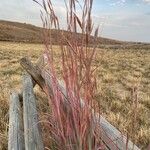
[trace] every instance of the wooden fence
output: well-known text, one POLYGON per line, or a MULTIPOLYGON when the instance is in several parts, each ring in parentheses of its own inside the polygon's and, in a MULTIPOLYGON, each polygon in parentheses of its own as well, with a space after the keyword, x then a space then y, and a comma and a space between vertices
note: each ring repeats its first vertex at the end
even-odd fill
MULTIPOLYGON (((42 65, 38 63, 34 66, 28 58, 22 58, 20 61, 21 66, 25 69, 27 73, 23 76, 23 88, 21 92, 20 93, 14 92, 13 91, 10 95, 10 99, 9 118, 9 129, 8 150, 42 150, 44 149, 44 145, 42 140, 42 136, 39 122, 38 118, 38 114, 36 104, 36 100, 33 89, 36 83, 37 84, 43 89, 46 88, 46 83, 48 89, 51 94, 53 94, 52 91, 51 77, 50 73, 44 72, 40 69, 42 65)), ((95 120, 99 122, 99 126, 101 131, 101 136, 102 140, 106 147, 105 149, 114 150, 139 150, 139 148, 130 141, 127 142, 127 137, 125 136, 113 126, 103 117, 98 118, 98 116, 94 116, 95 120)), ((63 85, 59 80, 58 82, 58 86, 64 97, 67 101, 67 97, 66 90, 63 85)), ((81 102, 84 106, 84 103, 82 99, 81 102)))

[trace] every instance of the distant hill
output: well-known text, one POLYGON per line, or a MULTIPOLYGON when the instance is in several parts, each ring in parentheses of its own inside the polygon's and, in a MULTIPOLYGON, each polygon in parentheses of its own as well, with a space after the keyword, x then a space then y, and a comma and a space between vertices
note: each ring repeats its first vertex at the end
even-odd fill
MULTIPOLYGON (((38 43, 42 42, 42 28, 29 24, 23 23, 13 22, 0 20, 0 41, 7 41, 24 42, 38 42, 38 43)), ((105 38, 98 38, 98 43, 109 44, 121 44, 122 42, 114 40, 112 40, 105 38)), ((52 35, 52 43, 56 44, 58 43, 60 39, 59 32, 57 30, 53 30, 51 31, 52 35)), ((69 33, 65 31, 64 32, 67 36, 69 33)), ((78 34, 79 39, 81 38, 81 34, 78 34)))
MULTIPOLYGON (((36 43, 42 43, 43 38, 42 37, 42 32, 43 32, 41 27, 38 27, 30 24, 14 22, 8 21, 0 20, 0 41, 8 41, 17 42, 36 43)), ((143 48, 146 49, 150 49, 150 44, 143 43, 139 42, 124 42, 116 40, 99 37, 97 40, 97 44, 101 47, 117 49, 122 48, 126 49, 127 48, 139 49, 143 48)), ((60 32, 57 32, 59 31, 54 29, 52 30, 51 31, 52 39, 52 43, 57 45, 60 41, 60 32)), ((65 36, 68 37, 70 33, 66 31, 63 31, 65 36)), ((92 36, 91 35, 90 44, 93 45, 94 43, 94 41, 92 36)), ((82 35, 78 33, 78 40, 81 41, 82 35)))
POLYGON ((31 25, 23 23, 14 22, 6 21, 0 21, 0 40, 2 41, 6 41, 23 42, 41 42, 41 28, 31 25))

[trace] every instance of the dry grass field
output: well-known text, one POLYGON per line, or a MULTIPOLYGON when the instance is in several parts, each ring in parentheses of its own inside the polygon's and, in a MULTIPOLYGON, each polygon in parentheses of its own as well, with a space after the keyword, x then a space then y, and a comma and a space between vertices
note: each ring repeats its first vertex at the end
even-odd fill
MULTIPOLYGON (((126 135, 127 130, 130 134, 129 135, 135 142, 139 146, 143 149, 146 149, 150 141, 150 50, 144 49, 118 49, 114 50, 109 48, 105 49, 98 49, 97 54, 98 54, 94 65, 98 67, 97 72, 97 81, 98 91, 95 96, 96 100, 99 100, 101 105, 103 115, 115 126, 126 135), (133 123, 132 123, 135 111, 133 104, 133 99, 131 98, 132 88, 137 88, 138 103, 136 108, 137 118, 134 124, 134 131, 133 128, 133 123)), ((0 42, 0 149, 6 149, 7 145, 8 116, 8 112, 9 92, 13 89, 19 89, 21 86, 21 76, 23 72, 18 60, 22 57, 28 56, 33 60, 31 61, 36 61, 39 56, 42 52, 43 46, 39 44, 32 44, 4 42, 0 42)), ((56 61, 56 66, 59 72, 60 67, 59 56, 59 48, 55 45, 56 51, 55 55, 56 61)), ((42 98, 41 103, 44 102, 42 98)))

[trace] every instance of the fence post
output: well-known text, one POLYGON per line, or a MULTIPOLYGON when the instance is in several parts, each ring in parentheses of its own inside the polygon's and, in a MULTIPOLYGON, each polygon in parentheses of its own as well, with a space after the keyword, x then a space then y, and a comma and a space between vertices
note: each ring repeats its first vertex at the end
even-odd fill
POLYGON ((18 93, 14 92, 13 91, 10 95, 10 99, 9 112, 9 124, 8 141, 8 150, 24 150, 24 144, 23 125, 22 120, 21 109, 18 93))
POLYGON ((33 86, 32 79, 30 75, 27 74, 23 76, 23 105, 24 129, 25 145, 25 149, 28 150, 44 150, 44 147, 42 139, 41 132, 40 130, 38 117, 36 105, 36 101, 35 96, 33 90, 33 86))

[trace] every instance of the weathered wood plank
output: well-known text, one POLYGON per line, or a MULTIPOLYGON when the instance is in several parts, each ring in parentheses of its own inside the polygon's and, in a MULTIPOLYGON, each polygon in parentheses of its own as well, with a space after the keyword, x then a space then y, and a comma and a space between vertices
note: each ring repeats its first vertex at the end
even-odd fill
POLYGON ((41 71, 39 67, 38 66, 34 66, 32 62, 31 64, 31 61, 27 58, 22 58, 20 61, 21 66, 32 76, 35 81, 36 82, 42 87, 40 88, 44 88, 45 84, 45 82, 41 75, 41 71))
POLYGON ((104 117, 100 116, 100 120, 97 116, 94 117, 99 119, 97 119, 97 120, 100 125, 101 131, 101 133, 102 139, 109 149, 114 150, 114 149, 125 150, 141 150, 138 147, 129 140, 127 145, 127 137, 123 135, 123 134, 107 121, 104 117))
MULTIPOLYGON (((113 150, 113 149, 126 150, 124 149, 131 150, 139 150, 139 148, 130 141, 129 140, 127 147, 126 144, 127 138, 119 131, 113 126, 104 118, 101 115, 100 121, 95 115, 95 120, 99 121, 99 122, 101 129, 102 139, 106 144, 109 148, 113 150)), ((48 89, 50 92, 52 96, 53 94, 51 88, 51 77, 50 73, 43 72, 39 71, 37 72, 32 70, 36 70, 36 69, 31 62, 27 59, 26 60, 20 64, 24 67, 24 69, 28 71, 29 75, 30 73, 31 75, 35 81, 38 81, 37 83, 38 83, 40 87, 45 87, 44 83, 45 84, 47 84, 48 89), (41 83, 42 81, 42 85, 41 83), (40 83, 39 81, 40 80, 40 83)), ((60 90, 64 96, 65 99, 67 99, 66 89, 60 81, 58 81, 58 86, 60 90)), ((81 103, 84 107, 84 102, 85 101, 81 100, 81 103)), ((38 70, 40 70, 39 68, 38 70)))
MULTIPOLYGON (((42 76, 42 72, 40 68, 38 67, 40 66, 33 65, 33 64, 29 59, 25 57, 24 59, 23 57, 20 61, 21 66, 31 75, 33 79, 43 90, 46 89, 47 89, 47 84, 46 86, 45 80, 42 76)), ((51 87, 48 88, 48 89, 51 94, 51 97, 53 95, 51 87)))
POLYGON ((14 92, 13 91, 10 95, 9 113, 9 124, 8 141, 8 150, 24 150, 24 142, 23 125, 21 111, 21 109, 18 93, 14 92))
POLYGON ((44 148, 43 142, 42 139, 41 130, 40 130, 38 117, 36 105, 36 101, 35 96, 33 90, 33 86, 32 79, 30 75, 24 75, 23 78, 23 109, 24 125, 24 129, 25 145, 25 149, 28 150, 43 150, 44 148))
MULTIPOLYGON (((42 69, 44 66, 44 57, 42 56, 40 57, 39 58, 37 61, 35 65, 39 67, 38 68, 42 69)), ((23 97, 23 92, 22 89, 19 93, 19 98, 22 103, 23 97)), ((23 60, 28 58, 24 58, 20 60, 20 64, 22 62, 24 62, 25 61, 23 60)), ((36 84, 36 83, 33 79, 32 83, 33 81, 33 88, 36 84)), ((24 64, 25 63, 23 63, 23 64, 24 64)))

